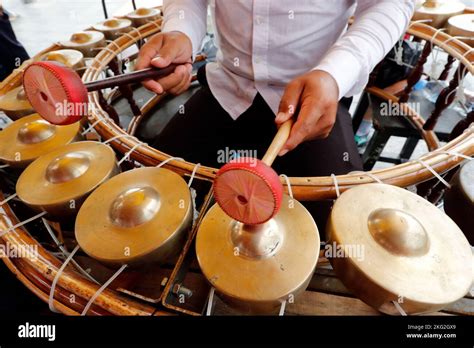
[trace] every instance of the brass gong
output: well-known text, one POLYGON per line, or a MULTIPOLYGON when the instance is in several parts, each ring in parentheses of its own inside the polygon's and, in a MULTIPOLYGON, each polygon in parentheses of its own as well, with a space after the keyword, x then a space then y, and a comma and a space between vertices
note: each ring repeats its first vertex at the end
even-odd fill
POLYGON ((450 182, 451 187, 446 192, 444 199, 444 207, 446 214, 452 218, 464 233, 471 245, 474 245, 474 160, 466 163, 459 169, 450 182))
POLYGON ((280 211, 266 223, 258 225, 245 225, 229 218, 217 204, 208 211, 198 230, 196 242, 196 252, 201 270, 223 300, 231 306, 245 313, 258 314, 274 312, 285 300, 290 302, 305 290, 314 272, 319 255, 320 241, 317 227, 311 215, 300 203, 284 195, 280 211))
POLYGON ((24 203, 37 210, 48 212, 50 218, 54 220, 63 220, 75 215, 86 197, 98 186, 119 172, 114 151, 108 146, 99 142, 87 141, 81 141, 64 146, 38 158, 25 169, 17 181, 16 190, 18 196, 24 203))
POLYGON ((461 1, 455 0, 426 0, 421 7, 416 10, 412 19, 413 21, 426 20, 431 20, 426 24, 437 28, 443 28, 447 22, 450 17, 458 15, 462 13, 466 7, 461 1))
POLYGON ((465 37, 459 39, 474 48, 474 13, 470 14, 464 14, 452 17, 448 21, 448 27, 447 25, 449 35, 455 36, 465 37))
MULTIPOLYGON (((50 51, 42 56, 41 59, 43 61, 55 61, 60 63, 74 70, 85 68, 84 57, 83 53, 78 50, 72 49, 62 49, 60 50, 50 51)), ((78 73, 82 73, 80 69, 78 73)))
POLYGON ((384 184, 370 184, 357 186, 343 193, 334 204, 327 227, 329 245, 333 246, 330 260, 335 271, 346 287, 362 300, 377 310, 391 314, 398 313, 392 301, 397 301, 407 314, 416 314, 436 311, 461 298, 469 291, 473 278, 473 256, 469 244, 461 231, 451 219, 435 206, 418 196, 404 189, 384 184))
POLYGON ((163 262, 176 254, 181 248, 185 240, 186 235, 192 223, 193 210, 190 190, 183 178, 170 170, 152 167, 146 167, 125 172, 111 179, 96 190, 86 199, 77 216, 75 227, 76 239, 83 250, 91 257, 111 266, 116 266, 125 264, 132 265, 155 262, 163 262))
POLYGON ((161 12, 159 9, 153 8, 140 8, 126 15, 126 18, 132 21, 134 27, 139 27, 144 25, 151 21, 158 20, 161 16, 161 12))
POLYGON ((96 24, 93 28, 98 31, 102 32, 108 40, 114 40, 125 33, 129 32, 132 28, 132 24, 131 20, 123 18, 112 18, 100 23, 96 24))
POLYGON ((68 40, 62 41, 60 43, 61 46, 65 48, 77 50, 81 52, 86 57, 92 57, 96 56, 99 52, 99 48, 102 48, 106 46, 106 43, 104 34, 98 31, 91 30, 87 30, 74 33, 68 40))
POLYGON ((22 86, 13 89, 9 91, 0 97, 0 110, 4 112, 7 116, 13 120, 16 120, 24 116, 34 113, 34 111, 26 96, 25 92, 22 86))
POLYGON ((13 167, 23 168, 39 157, 72 142, 81 139, 80 128, 80 124, 78 123, 65 126, 58 126, 50 124, 37 114, 33 114, 22 118, 12 123, 0 132, 0 162, 6 163, 13 167))

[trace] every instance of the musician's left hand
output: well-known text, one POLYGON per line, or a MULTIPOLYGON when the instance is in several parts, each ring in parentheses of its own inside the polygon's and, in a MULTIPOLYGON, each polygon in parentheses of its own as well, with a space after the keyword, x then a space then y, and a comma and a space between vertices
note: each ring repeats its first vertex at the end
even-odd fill
POLYGON ((297 118, 294 124, 289 138, 279 154, 281 156, 292 150, 305 141, 323 138, 325 138, 330 134, 336 119, 339 97, 339 88, 336 81, 329 73, 319 70, 315 70, 296 78, 287 85, 279 107, 279 112, 275 121, 279 126, 297 113, 297 118))

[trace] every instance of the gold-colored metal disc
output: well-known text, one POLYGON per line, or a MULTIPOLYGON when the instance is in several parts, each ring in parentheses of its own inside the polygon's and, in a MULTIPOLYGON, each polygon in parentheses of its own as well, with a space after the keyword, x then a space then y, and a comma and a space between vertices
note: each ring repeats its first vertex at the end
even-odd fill
POLYGON ((427 0, 421 7, 416 10, 412 19, 413 21, 424 20, 432 20, 427 24, 436 28, 441 28, 445 26, 449 18, 453 16, 458 15, 462 13, 466 7, 461 1, 455 0, 427 0))
POLYGON ((77 123, 65 126, 59 126, 50 124, 37 114, 33 114, 22 118, 14 122, 0 132, 0 161, 9 164, 13 167, 23 168, 39 157, 81 138, 80 132, 80 123, 77 123))
POLYGON ((448 21, 448 31, 449 35, 454 36, 464 37, 464 39, 460 38, 460 40, 471 46, 474 46, 474 13, 469 14, 464 14, 452 17, 448 21))
POLYGON ((346 286, 364 301, 376 309, 389 313, 395 313, 396 309, 391 301, 399 302, 404 311, 410 314, 436 311, 461 298, 469 291, 473 278, 473 256, 469 244, 460 229, 449 217, 436 207, 417 195, 398 187, 382 184, 369 184, 355 187, 347 191, 340 196, 333 207, 328 225, 329 245, 333 247, 331 262, 336 272, 346 286))
POLYGON ((75 228, 76 239, 83 250, 91 257, 109 265, 136 264, 148 262, 162 262, 177 252, 181 247, 192 221, 193 211, 190 191, 185 181, 178 174, 166 169, 150 167, 146 167, 125 172, 111 179, 96 190, 86 199, 77 216, 75 228))
POLYGON ((448 216, 452 218, 464 233, 471 245, 474 245, 474 161, 467 161, 467 163, 463 164, 451 180, 450 183, 450 188, 446 192, 444 198, 444 210, 448 216))
POLYGON ((20 86, 11 90, 5 94, 0 97, 0 110, 4 112, 7 116, 14 120, 16 120, 26 115, 29 115, 35 112, 34 111, 31 105, 26 97, 26 95, 22 86, 20 86))
POLYGON ((108 40, 114 40, 124 33, 129 32, 132 28, 132 24, 131 20, 123 18, 113 18, 97 24, 93 28, 101 32, 105 35, 108 40))
POLYGON ((92 30, 87 30, 74 33, 68 40, 63 41, 59 42, 62 47, 70 49, 78 50, 83 53, 85 57, 93 57, 98 54, 99 50, 97 49, 106 46, 105 37, 103 33, 98 31, 92 30))
POLYGON ((159 9, 153 8, 140 8, 126 15, 127 18, 132 21, 133 26, 135 27, 139 27, 144 25, 151 21, 155 20, 161 17, 161 12, 159 9))
POLYGON ((64 218, 76 214, 85 198, 96 188, 112 176, 119 172, 114 151, 108 146, 98 142, 84 141, 66 145, 39 158, 29 165, 20 176, 17 182, 16 189, 19 198, 28 205, 39 210, 46 211, 53 217, 64 218))
POLYGON ((244 225, 233 220, 225 214, 217 204, 210 209, 202 222, 197 234, 196 245, 197 258, 204 275, 227 303, 246 313, 268 313, 279 307, 281 302, 304 291, 314 272, 319 255, 320 241, 317 226, 308 211, 298 202, 284 195, 281 208, 277 215, 266 223, 259 225, 244 225))
POLYGON ((84 57, 83 53, 78 50, 72 49, 63 49, 59 50, 51 51, 44 54, 41 58, 42 61, 55 61, 60 63, 75 70, 85 67, 84 61, 84 57))

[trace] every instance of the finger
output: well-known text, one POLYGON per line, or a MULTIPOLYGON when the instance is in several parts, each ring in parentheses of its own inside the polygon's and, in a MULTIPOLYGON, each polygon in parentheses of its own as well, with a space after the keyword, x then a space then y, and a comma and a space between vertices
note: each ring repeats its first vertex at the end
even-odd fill
POLYGON ((299 145, 306 140, 309 135, 311 135, 312 130, 316 127, 319 120, 323 114, 315 100, 308 98, 302 105, 296 123, 294 124, 289 137, 279 154, 279 156, 282 156, 294 149, 299 145))
POLYGON ((167 91, 170 93, 176 95, 178 95, 188 89, 191 83, 192 75, 192 65, 188 63, 185 67, 185 75, 181 82, 176 86, 167 91))
POLYGON ((298 81, 294 81, 287 85, 279 106, 279 111, 275 120, 275 122, 279 125, 285 122, 293 116, 298 106, 303 88, 304 84, 298 81))
POLYGON ((165 92, 170 92, 172 89, 181 84, 182 80, 185 79, 185 70, 182 66, 178 66, 173 73, 167 76, 157 80, 146 80, 141 83, 148 89, 158 94, 161 94, 165 92))
POLYGON ((147 68, 151 66, 151 60, 157 56, 159 51, 162 46, 162 35, 158 35, 150 39, 140 50, 137 62, 135 66, 135 70, 139 70, 147 68))
POLYGON ((146 81, 142 81, 142 85, 149 90, 157 94, 161 94, 164 93, 164 89, 160 83, 156 81, 152 80, 144 80, 146 81))
POLYGON ((165 40, 161 48, 154 58, 151 61, 151 65, 158 68, 165 68, 173 62, 178 63, 184 63, 184 61, 178 61, 177 59, 181 52, 181 47, 173 40, 165 40))
POLYGON ((176 86, 168 90, 169 93, 175 95, 179 95, 182 91, 186 89, 190 80, 189 77, 186 77, 176 86))
POLYGON ((167 92, 179 85, 180 85, 183 80, 188 78, 188 74, 186 66, 180 65, 178 66, 177 66, 173 73, 169 75, 158 80, 157 81, 163 88, 167 92))

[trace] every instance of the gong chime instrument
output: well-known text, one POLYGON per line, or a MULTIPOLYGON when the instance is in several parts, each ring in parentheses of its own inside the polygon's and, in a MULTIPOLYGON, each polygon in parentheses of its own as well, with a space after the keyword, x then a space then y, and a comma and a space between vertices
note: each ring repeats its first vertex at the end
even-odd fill
POLYGON ((413 19, 414 21, 423 20, 431 20, 427 24, 432 26, 436 28, 442 28, 446 25, 449 18, 457 15, 462 14, 466 7, 463 3, 457 0, 428 0, 423 3, 423 5, 416 10, 413 19))
POLYGON ((368 184, 355 187, 343 193, 334 204, 327 226, 329 244, 333 246, 330 261, 336 273, 346 287, 362 300, 377 310, 390 314, 397 312, 392 302, 398 303, 407 314, 434 312, 463 297, 470 289, 473 279, 473 255, 469 244, 459 227, 445 214, 435 206, 413 193, 397 187, 383 184, 368 184), (357 253, 357 247, 362 251, 357 253))
POLYGON ((254 158, 240 158, 230 162, 222 167, 218 172, 215 179, 213 187, 216 200, 224 212, 235 220, 248 224, 260 224, 267 221, 277 214, 280 207, 283 193, 283 188, 278 175, 271 167, 271 165, 288 138, 294 121, 290 120, 281 125, 272 143, 261 161, 254 158))
POLYGON ((462 166, 457 172, 450 182, 450 188, 446 191, 444 199, 444 207, 446 214, 452 218, 464 233, 471 245, 474 245, 474 161, 471 160, 462 166))
POLYGON ((168 260, 180 250, 186 238, 187 233, 192 224, 193 208, 191 194, 187 184, 181 176, 167 169, 151 167, 146 167, 128 171, 116 176, 100 186, 86 199, 77 216, 75 226, 76 239, 83 250, 91 257, 107 265, 116 266, 127 264, 132 266, 153 263, 161 263, 168 260))
POLYGON ((7 116, 13 120, 16 120, 24 116, 34 113, 31 105, 28 100, 24 91, 23 86, 19 86, 11 90, 5 94, 0 97, 0 110, 4 112, 7 116))
POLYGON ((81 139, 80 128, 80 124, 78 123, 65 126, 59 126, 51 124, 46 121, 38 114, 34 114, 22 118, 8 125, 4 130, 0 131, 0 162, 4 163, 16 168, 24 168, 29 164, 39 157, 70 143, 81 139))
POLYGON ((129 32, 132 28, 132 24, 131 20, 123 18, 113 18, 97 24, 93 26, 94 29, 103 33, 108 40, 114 40, 125 33, 129 32))
POLYGON ((196 254, 202 272, 221 298, 229 305, 244 313, 255 314, 266 314, 274 312, 285 302, 297 301, 298 295, 305 291, 316 267, 319 254, 320 242, 318 229, 310 213, 298 202, 283 194, 280 210, 269 220, 259 225, 248 225, 232 219, 217 204, 210 208, 199 227, 196 238, 196 254))
POLYGON ((126 18, 132 21, 134 27, 139 27, 144 25, 151 21, 158 20, 161 16, 161 12, 159 9, 153 8, 140 8, 126 15, 126 18))
POLYGON ((101 32, 93 30, 86 30, 84 31, 76 32, 67 40, 58 42, 61 46, 68 49, 72 49, 80 51, 85 57, 94 57, 99 52, 97 48, 102 48, 106 46, 105 35, 101 32))
POLYGON ((17 181, 16 190, 18 197, 26 204, 34 210, 47 212, 49 218, 56 221, 65 220, 76 215, 85 198, 101 184, 115 175, 120 171, 116 161, 115 153, 109 146, 98 142, 88 141, 82 141, 63 146, 38 158, 25 169, 17 181))
POLYGON ((148 79, 152 79, 168 75, 174 71, 177 66, 173 64, 163 69, 150 68, 91 82, 83 83, 79 75, 69 68, 59 65, 54 62, 36 62, 29 65, 24 72, 23 81, 24 88, 28 99, 38 113, 49 122, 62 125, 74 123, 79 121, 88 115, 88 92, 95 91, 120 85, 133 83, 148 79))

